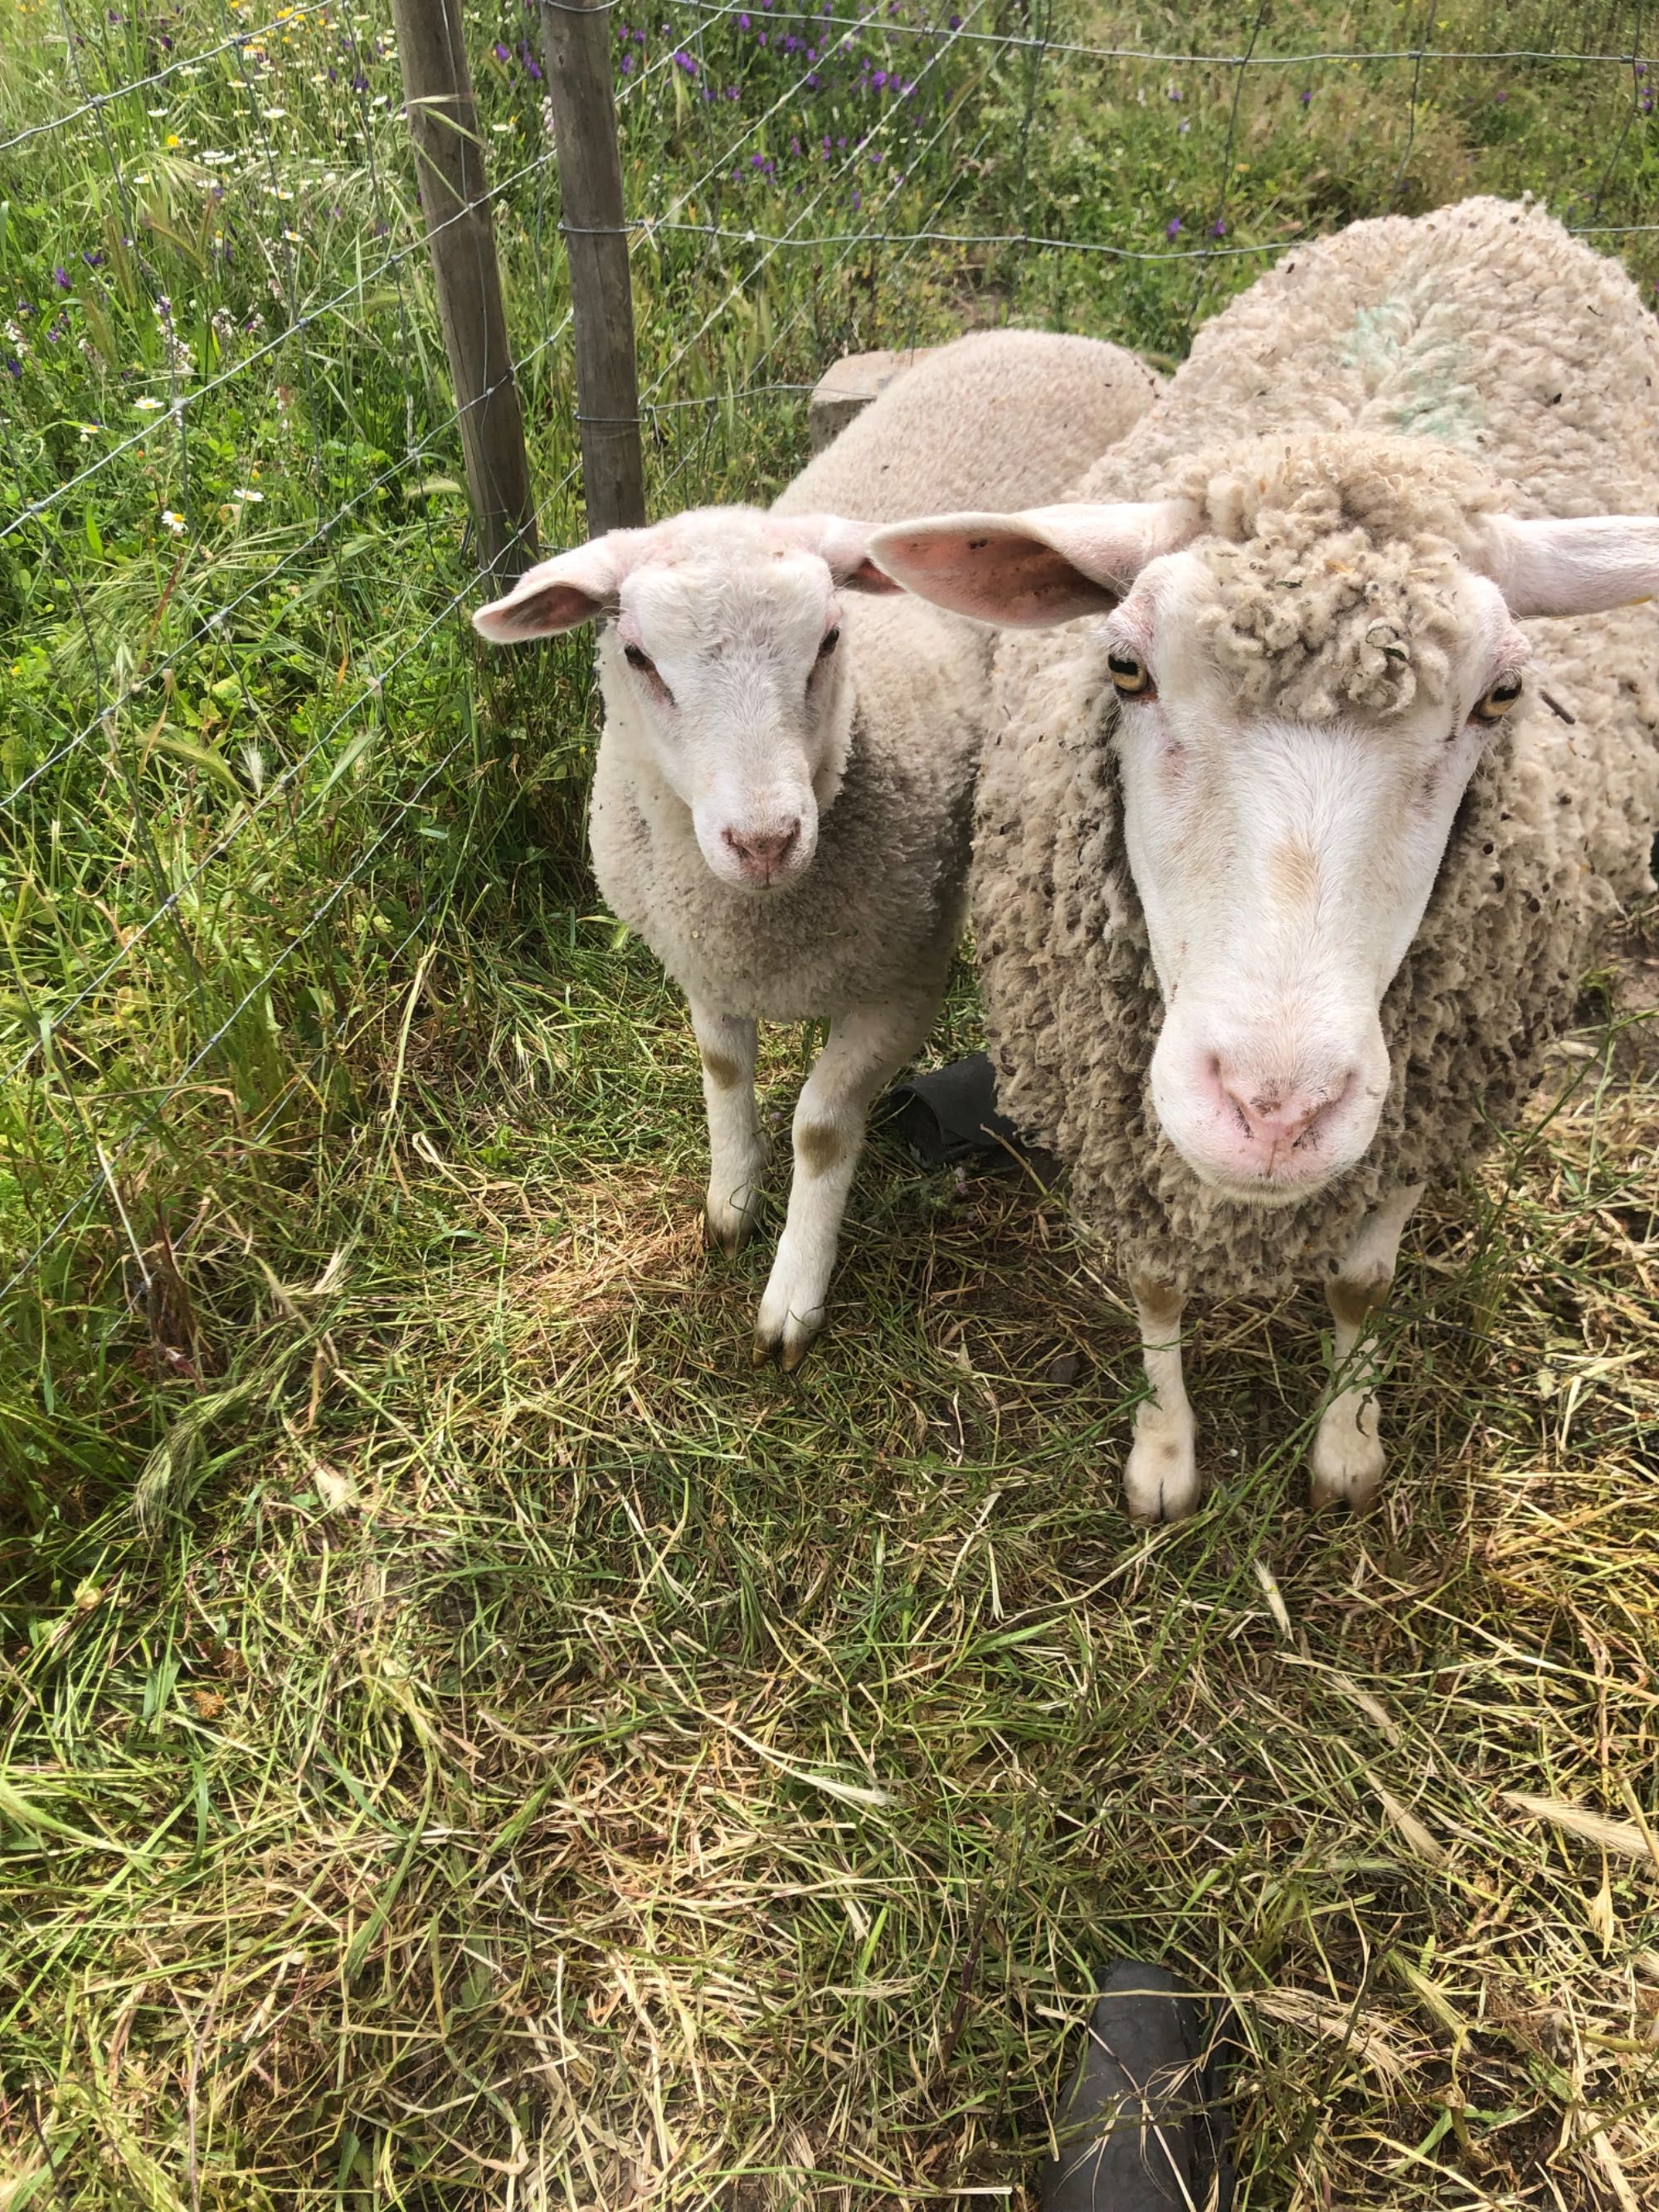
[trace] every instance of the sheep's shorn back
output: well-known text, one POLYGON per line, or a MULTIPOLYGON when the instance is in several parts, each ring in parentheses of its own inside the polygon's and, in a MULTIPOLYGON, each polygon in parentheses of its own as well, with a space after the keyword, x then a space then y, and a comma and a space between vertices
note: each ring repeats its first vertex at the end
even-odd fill
POLYGON ((933 508, 1011 509, 1058 499, 1077 479, 1079 456, 1102 454, 1121 438, 1164 388, 1162 380, 1132 352, 1093 340, 1036 331, 1002 330, 970 335, 927 354, 865 410, 795 478, 774 505, 780 514, 831 511, 883 523, 933 508))
MULTIPOLYGON (((1503 726, 1468 787, 1423 922, 1382 1006, 1393 1079, 1376 1138, 1358 1167, 1304 1202, 1267 1209, 1230 1200, 1200 1182, 1164 1137, 1147 1093, 1147 1067, 1164 1012, 1124 845, 1111 737, 1119 708, 1094 623, 1005 638, 997 657, 998 714, 980 783, 974 908, 989 1035, 1006 1110, 1073 1166, 1079 1202, 1115 1235, 1121 1256, 1175 1285, 1275 1291, 1334 1267, 1379 1193, 1455 1168, 1526 1105, 1551 1042, 1568 1024, 1603 920, 1644 888, 1659 780, 1659 610, 1639 604, 1604 614, 1525 623, 1534 658, 1522 703, 1503 726)), ((1328 648, 1293 562, 1301 528, 1328 549, 1345 530, 1364 549, 1418 542, 1454 554, 1498 511, 1529 518, 1659 510, 1659 331, 1624 272, 1534 208, 1477 199, 1421 219, 1370 222, 1291 254, 1207 326, 1156 407, 1074 487, 1086 501, 1190 497, 1242 577, 1232 641, 1241 667, 1278 612, 1245 603, 1275 592, 1312 680, 1328 648), (1310 485, 1322 432, 1345 441, 1352 465, 1310 485)))

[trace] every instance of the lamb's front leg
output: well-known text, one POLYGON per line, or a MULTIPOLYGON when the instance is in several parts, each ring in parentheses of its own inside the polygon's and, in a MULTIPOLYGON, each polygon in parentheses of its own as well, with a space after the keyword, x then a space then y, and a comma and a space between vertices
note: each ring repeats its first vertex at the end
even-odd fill
POLYGON ((1203 1493, 1195 1458, 1194 1423, 1182 1376, 1180 1328, 1184 1300, 1178 1292, 1152 1277, 1139 1274, 1130 1279, 1151 1395, 1137 1409, 1134 1441, 1125 1469, 1125 1500, 1133 1518, 1148 1521, 1176 1521, 1194 1512, 1203 1493))
POLYGON ((1326 1292, 1334 1322, 1335 1370, 1340 1387, 1322 1415, 1310 1459, 1311 1501, 1316 1509, 1344 1501, 1358 1510, 1371 1504, 1380 1484, 1386 1458, 1379 1436, 1376 1392, 1379 1376, 1376 1358, 1359 1349, 1373 1310, 1388 1296, 1402 1233, 1425 1187, 1419 1182, 1391 1193, 1364 1220, 1338 1272, 1327 1281, 1326 1292))
POLYGON ((871 1104, 886 1082, 908 1060, 930 1030, 939 1000, 864 1008, 832 1022, 828 1039, 800 1094, 793 1121, 793 1173, 786 1224, 756 1322, 756 1363, 777 1352, 786 1370, 798 1365, 823 1322, 825 1297, 836 1255, 840 1228, 871 1104))
POLYGON ((710 1167, 705 1220, 710 1242, 728 1253, 738 1250, 752 1230, 757 1212, 767 1149, 758 1115, 755 1091, 757 1030, 756 1021, 718 1013, 693 1003, 690 1010, 700 1051, 710 1150, 710 1167))

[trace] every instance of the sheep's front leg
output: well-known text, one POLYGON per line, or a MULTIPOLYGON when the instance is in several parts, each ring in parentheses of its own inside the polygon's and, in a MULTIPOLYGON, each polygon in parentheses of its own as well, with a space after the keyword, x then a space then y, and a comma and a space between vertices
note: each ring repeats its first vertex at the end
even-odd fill
POLYGON ((700 1051, 710 1150, 710 1174, 706 1204, 706 1222, 710 1242, 730 1254, 740 1249, 754 1227, 767 1152, 754 1091, 758 1030, 754 1020, 720 1014, 693 1003, 690 1010, 700 1051))
POLYGON ((836 1255, 840 1227, 871 1104, 885 1083, 906 1063, 927 1036, 936 1011, 937 999, 862 1009, 832 1022, 828 1039, 801 1092, 793 1121, 793 1175, 784 1231, 757 1316, 755 1346, 757 1364, 775 1351, 786 1370, 797 1366, 823 1322, 825 1297, 836 1255))
POLYGON ((1137 1409, 1134 1441, 1125 1469, 1125 1499, 1132 1516, 1145 1521, 1176 1521, 1194 1512, 1203 1493, 1196 1464, 1194 1421, 1182 1377, 1180 1328, 1184 1299, 1168 1285, 1147 1276, 1134 1276, 1131 1283, 1151 1395, 1137 1409))
POLYGON ((1365 1218, 1337 1273, 1328 1280, 1326 1292, 1334 1322, 1335 1370, 1339 1387, 1321 1417, 1310 1461, 1311 1500, 1316 1509, 1345 1501, 1356 1510, 1370 1505, 1377 1492, 1386 1460, 1379 1436, 1376 1390, 1380 1374, 1373 1357, 1359 1350, 1373 1311, 1387 1296, 1395 1267, 1401 1235, 1425 1187, 1419 1182, 1391 1193, 1365 1218))

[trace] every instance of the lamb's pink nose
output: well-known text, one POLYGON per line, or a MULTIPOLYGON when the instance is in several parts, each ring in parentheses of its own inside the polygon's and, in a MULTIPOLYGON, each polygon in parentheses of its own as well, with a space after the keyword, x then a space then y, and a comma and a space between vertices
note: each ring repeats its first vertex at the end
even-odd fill
POLYGON ((1331 1084, 1313 1089, 1234 1075, 1219 1061, 1213 1066, 1213 1078, 1224 1101, 1234 1149, 1259 1172, 1268 1174, 1290 1165, 1292 1155, 1316 1137, 1320 1125, 1346 1097, 1354 1081, 1352 1071, 1331 1084))
POLYGON ((769 881, 780 871, 799 837, 800 825, 799 817, 783 830, 767 833, 739 833, 730 826, 721 831, 723 842, 742 863, 744 874, 754 880, 769 881))

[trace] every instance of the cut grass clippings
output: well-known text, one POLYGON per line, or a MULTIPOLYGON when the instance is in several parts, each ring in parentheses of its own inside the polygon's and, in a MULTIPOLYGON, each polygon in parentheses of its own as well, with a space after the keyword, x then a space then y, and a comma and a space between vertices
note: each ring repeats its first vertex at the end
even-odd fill
MULTIPOLYGON (((0 1340, 0 2212, 325 2212, 1024 2205, 1095 1982, 1117 1955, 1159 1958, 1231 2010, 1242 2212, 1643 2212, 1659 2199, 1659 1087, 1652 914, 1620 931, 1526 1126, 1422 1209, 1387 1319, 1389 1487, 1367 1520, 1309 1517, 1301 1461, 1330 1376, 1328 1319, 1312 1297, 1195 1310, 1190 1372, 1212 1497, 1191 1525, 1146 1533, 1124 1520, 1116 1481, 1142 1373, 1113 1267, 1051 1195, 1011 1177, 921 1172, 880 1136, 859 1173, 829 1331, 798 1376, 749 1366, 751 1320, 777 1223, 736 1262, 702 1249, 699 1077, 683 1011, 580 875, 581 805, 593 738, 583 647, 479 663, 452 601, 470 590, 458 462, 385 21, 311 8, 264 26, 190 0, 178 11, 16 12, 0 44, 0 140, 140 76, 165 79, 0 154, 0 272, 10 295, 0 520, 52 503, 0 544, 4 814, 1 1243, 21 1257, 0 1340)), ((1011 46, 884 17, 823 70, 818 19, 670 5, 617 58, 629 207, 686 220, 636 240, 635 272, 656 503, 769 495, 804 449, 802 391, 835 354, 1006 319, 1094 331, 1164 356, 1260 260, 1220 254, 1483 189, 1541 191, 1653 286, 1659 158, 1643 70, 1528 56, 1638 51, 1634 9, 1342 7, 963 14, 1011 46), (1240 54, 1254 35, 1260 68, 1077 54, 1076 46, 1240 54), (775 101, 737 178, 704 173, 775 101)), ((562 260, 523 10, 470 19, 546 542, 578 532, 562 260)), ((781 1143, 810 1038, 765 1041, 770 1125, 781 1143)), ((967 965, 929 1051, 947 1060, 978 1041, 967 965)))

